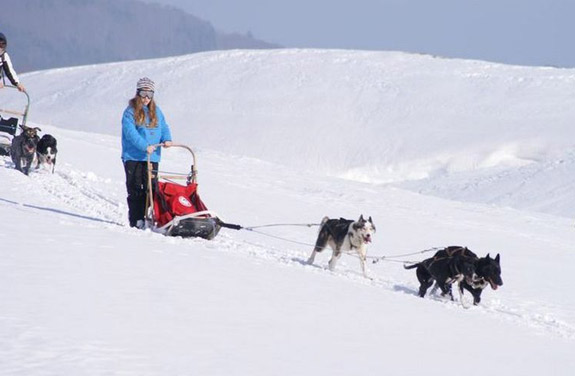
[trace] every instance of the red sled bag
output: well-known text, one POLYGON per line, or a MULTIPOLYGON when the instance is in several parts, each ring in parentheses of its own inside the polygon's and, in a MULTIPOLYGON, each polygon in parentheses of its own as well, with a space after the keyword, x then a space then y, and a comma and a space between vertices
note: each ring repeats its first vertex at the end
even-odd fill
POLYGON ((154 217, 157 222, 157 226, 161 227, 173 220, 176 217, 185 216, 197 212, 207 210, 207 208, 200 199, 197 193, 197 183, 191 183, 185 186, 168 182, 158 182, 154 196, 154 217))

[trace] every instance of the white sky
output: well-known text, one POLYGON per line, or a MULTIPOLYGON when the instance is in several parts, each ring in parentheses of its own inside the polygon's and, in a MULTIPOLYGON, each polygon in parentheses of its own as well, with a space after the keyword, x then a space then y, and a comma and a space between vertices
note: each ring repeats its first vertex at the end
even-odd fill
POLYGON ((575 66, 575 53, 571 52, 570 45, 575 26, 572 21, 575 8, 575 3, 568 0, 396 0, 316 0, 312 1, 300 0, 283 1, 273 0, 144 0, 175 5, 211 22, 219 30, 245 33, 250 30, 255 37, 289 47, 344 48, 355 49, 398 50, 427 53, 451 57, 469 58, 525 65, 536 65, 575 66))

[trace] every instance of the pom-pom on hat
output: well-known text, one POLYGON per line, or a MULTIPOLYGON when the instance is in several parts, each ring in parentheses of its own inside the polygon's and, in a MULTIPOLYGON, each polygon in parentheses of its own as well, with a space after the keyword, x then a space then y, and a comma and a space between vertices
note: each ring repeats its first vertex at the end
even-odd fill
POLYGON ((140 78, 137 83, 137 90, 144 90, 155 91, 155 84, 152 80, 147 77, 143 77, 145 78, 140 78))

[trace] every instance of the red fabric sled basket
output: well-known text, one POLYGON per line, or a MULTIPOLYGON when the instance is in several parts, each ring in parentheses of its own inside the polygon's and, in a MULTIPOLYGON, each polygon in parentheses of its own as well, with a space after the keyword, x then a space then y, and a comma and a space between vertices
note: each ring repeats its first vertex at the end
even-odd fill
MULTIPOLYGON (((157 227, 162 227, 178 216, 183 216, 202 211, 207 211, 207 208, 200 198, 197 192, 197 184, 193 183, 183 186, 175 183, 165 182, 158 182, 154 196, 154 216, 157 227)), ((199 217, 210 217, 208 215, 199 217)))

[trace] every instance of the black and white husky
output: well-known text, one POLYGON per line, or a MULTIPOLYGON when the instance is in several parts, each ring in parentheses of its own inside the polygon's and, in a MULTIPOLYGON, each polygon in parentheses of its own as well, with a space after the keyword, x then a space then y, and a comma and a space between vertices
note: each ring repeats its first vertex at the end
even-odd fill
POLYGON ((372 241, 372 237, 376 230, 371 217, 366 221, 362 214, 357 221, 350 220, 342 218, 338 219, 329 219, 327 216, 323 218, 316 243, 312 253, 308 260, 308 264, 313 264, 317 252, 321 252, 329 245, 333 252, 332 256, 329 262, 329 269, 333 271, 338 260, 343 252, 355 251, 359 257, 363 275, 368 279, 366 268, 367 244, 372 241))

